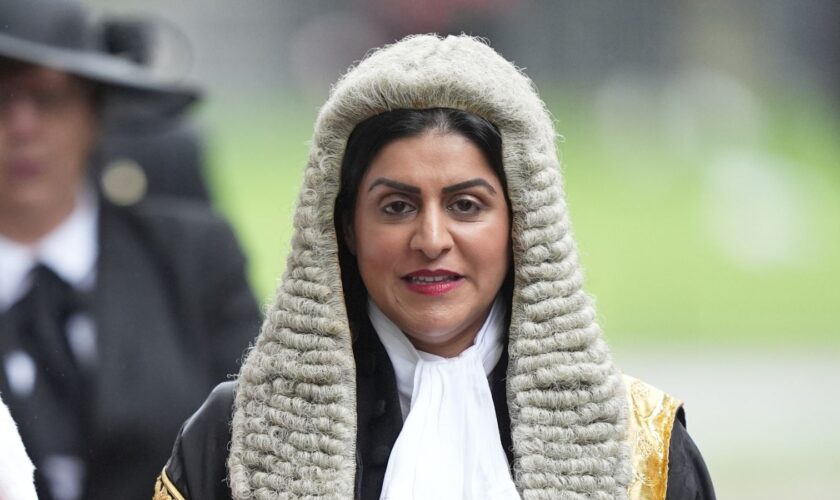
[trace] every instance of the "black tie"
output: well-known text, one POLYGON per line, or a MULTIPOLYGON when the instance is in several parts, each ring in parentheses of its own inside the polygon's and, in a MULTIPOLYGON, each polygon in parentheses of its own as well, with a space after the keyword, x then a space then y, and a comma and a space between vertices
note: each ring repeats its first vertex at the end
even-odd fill
POLYGON ((69 318, 82 309, 82 300, 80 295, 50 269, 43 265, 39 265, 32 270, 32 286, 29 293, 9 311, 16 317, 22 346, 32 356, 43 374, 47 376, 57 393, 69 401, 78 401, 83 388, 83 374, 73 354, 69 344, 66 329, 69 318))

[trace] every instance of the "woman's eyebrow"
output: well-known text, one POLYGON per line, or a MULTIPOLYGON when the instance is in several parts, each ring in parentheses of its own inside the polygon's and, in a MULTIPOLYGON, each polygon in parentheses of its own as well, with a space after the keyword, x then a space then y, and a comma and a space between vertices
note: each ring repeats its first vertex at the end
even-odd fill
POLYGON ((442 191, 444 193, 449 193, 466 189, 477 186, 485 188, 491 193, 495 195, 496 191, 487 181, 481 178, 476 178, 466 181, 462 182, 449 186, 443 188, 442 191))
POLYGON ((368 190, 369 193, 372 190, 377 186, 382 185, 395 189, 415 194, 419 194, 422 190, 418 187, 414 186, 403 183, 382 177, 379 177, 372 183, 368 190))

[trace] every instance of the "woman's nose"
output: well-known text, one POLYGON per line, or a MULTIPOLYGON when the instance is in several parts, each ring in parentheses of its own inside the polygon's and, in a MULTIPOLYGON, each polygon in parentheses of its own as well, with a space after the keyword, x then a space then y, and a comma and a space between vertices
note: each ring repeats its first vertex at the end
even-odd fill
POLYGON ((435 259, 451 248, 453 244, 453 240, 445 215, 441 210, 426 210, 416 219, 417 223, 416 229, 412 237, 410 244, 411 249, 423 252, 426 257, 430 259, 435 259))

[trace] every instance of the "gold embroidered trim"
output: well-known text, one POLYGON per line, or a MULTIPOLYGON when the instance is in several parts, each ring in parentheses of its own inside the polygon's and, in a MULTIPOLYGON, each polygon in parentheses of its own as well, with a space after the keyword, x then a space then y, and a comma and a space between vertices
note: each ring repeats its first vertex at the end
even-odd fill
POLYGON ((667 488, 669 449, 671 434, 676 414, 683 402, 639 380, 627 375, 623 375, 625 385, 628 391, 630 406, 630 412, 628 418, 628 442, 631 446, 634 475, 628 488, 629 498, 633 500, 665 500, 667 488))
POLYGON ((186 500, 172 483, 168 477, 165 467, 156 479, 154 495, 152 500, 186 500))

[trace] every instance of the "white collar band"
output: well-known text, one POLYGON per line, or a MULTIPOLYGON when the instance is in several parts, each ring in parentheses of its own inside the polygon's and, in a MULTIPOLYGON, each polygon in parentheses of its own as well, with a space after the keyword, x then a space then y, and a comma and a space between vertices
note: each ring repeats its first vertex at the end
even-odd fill
POLYGON ((391 453, 386 470, 381 500, 423 499, 507 500, 520 498, 513 483, 499 434, 494 405, 487 377, 498 362, 504 347, 505 309, 503 299, 497 297, 473 344, 456 357, 446 358, 416 350, 403 332, 369 299, 368 311, 371 321, 394 366, 405 422, 391 453))

